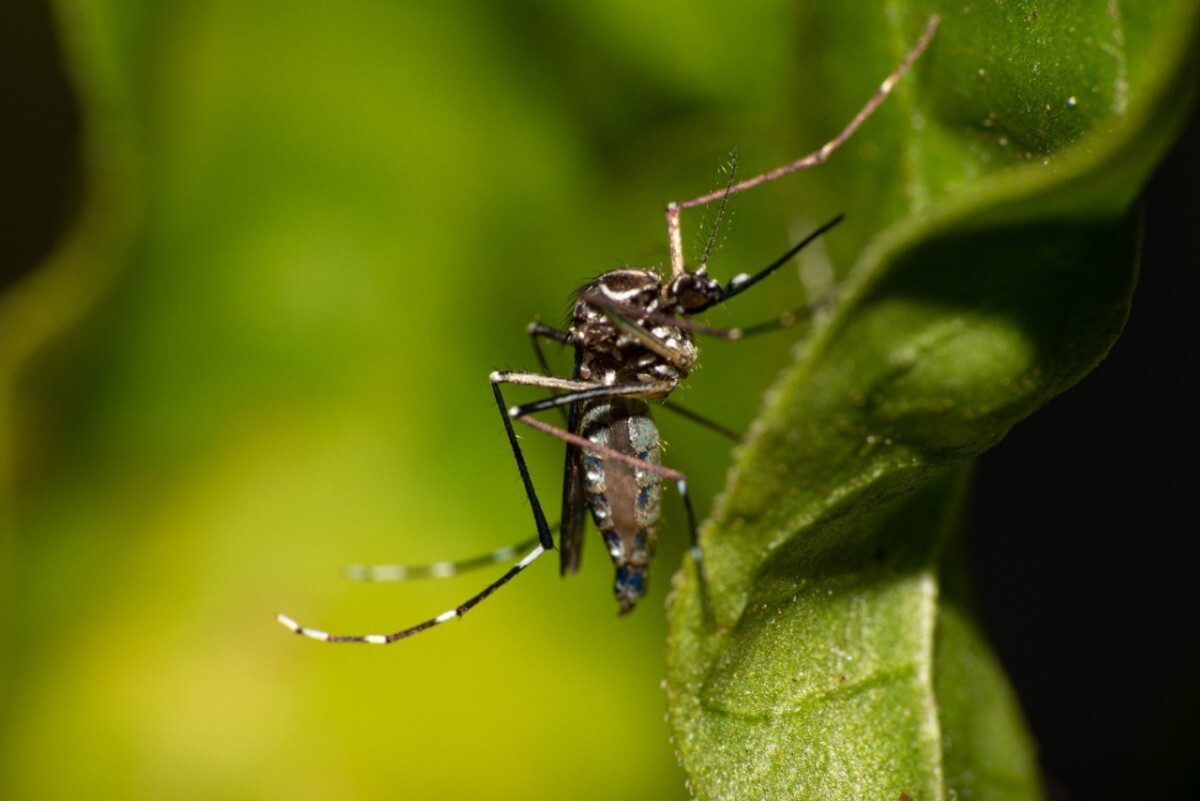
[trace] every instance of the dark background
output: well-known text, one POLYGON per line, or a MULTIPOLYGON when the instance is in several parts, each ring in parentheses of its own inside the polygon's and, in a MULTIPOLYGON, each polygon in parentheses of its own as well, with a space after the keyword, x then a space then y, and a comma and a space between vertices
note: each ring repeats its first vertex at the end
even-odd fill
POLYGON ((1199 266, 1200 118, 1194 111, 1188 128, 1146 188, 1143 206, 1145 225, 1141 274, 1127 328, 1104 362, 1076 386, 1015 427, 1006 439, 979 460, 971 507, 969 553, 986 627, 1018 692, 1038 742, 1046 776, 1058 798, 1200 798, 1200 671, 1200 639, 1194 609, 1198 572, 1195 557, 1197 455, 1200 451, 1195 374, 1197 271, 1199 266))

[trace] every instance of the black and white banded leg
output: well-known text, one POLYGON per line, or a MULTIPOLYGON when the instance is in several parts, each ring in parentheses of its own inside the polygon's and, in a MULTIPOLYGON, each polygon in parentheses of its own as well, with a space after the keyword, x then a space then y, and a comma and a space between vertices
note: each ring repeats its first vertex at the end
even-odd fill
POLYGON ((281 614, 277 615, 278 622, 296 634, 325 642, 340 643, 359 643, 385 645, 404 639, 444 623, 460 618, 494 592, 514 578, 547 551, 554 549, 553 537, 536 494, 508 412, 498 386, 493 383, 493 391, 527 496, 531 504, 538 535, 535 546, 515 565, 481 591, 457 606, 438 615, 416 624, 390 633, 358 635, 332 634, 319 629, 303 626, 288 616, 281 614))
POLYGON ((297 634, 325 642, 340 643, 360 643, 385 645, 416 634, 438 625, 459 618, 530 565, 547 550, 540 543, 513 567, 483 590, 458 606, 428 620, 395 632, 383 634, 349 635, 332 634, 318 629, 302 626, 288 616, 281 614, 277 615, 278 622, 297 634))
POLYGON ((696 567, 704 618, 710 625, 713 619, 704 563, 703 550, 699 540, 697 523, 685 475, 675 470, 646 462, 624 453, 600 446, 577 434, 557 428, 528 416, 533 413, 586 400, 645 393, 649 384, 601 385, 524 373, 511 373, 496 371, 489 376, 498 395, 500 383, 512 383, 562 389, 567 384, 579 385, 579 389, 526 405, 510 407, 506 412, 509 416, 572 445, 626 462, 674 481, 685 508, 689 537, 689 552, 696 567), (638 387, 642 393, 635 392, 638 387))
POLYGON ((441 561, 424 564, 402 564, 348 565, 345 570, 348 577, 355 580, 367 582, 393 582, 432 578, 447 578, 492 565, 511 561, 534 547, 539 541, 539 537, 533 537, 512 545, 505 546, 489 553, 454 561, 441 561))

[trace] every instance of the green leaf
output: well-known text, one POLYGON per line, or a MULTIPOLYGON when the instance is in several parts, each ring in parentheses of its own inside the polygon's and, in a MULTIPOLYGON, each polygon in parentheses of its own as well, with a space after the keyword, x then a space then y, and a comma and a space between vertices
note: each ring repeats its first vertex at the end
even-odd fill
MULTIPOLYGON (((1139 189, 1178 129, 1194 92, 1198 17, 1194 3, 1133 4, 899 4, 888 22, 866 23, 856 11, 829 3, 803 19, 814 40, 807 69, 833 77, 837 96, 809 117, 804 133, 836 130, 877 81, 910 45, 931 9, 943 15, 937 38, 923 60, 854 143, 813 176, 825 198, 851 211, 849 226, 862 247, 834 310, 816 324, 791 367, 779 377, 702 535, 716 626, 705 626, 693 570, 680 571, 671 607, 668 679, 669 713, 677 752, 698 798, 1038 798, 1041 790, 1018 707, 974 622, 956 540, 969 460, 1000 440, 1013 425, 1080 379, 1105 356, 1125 322, 1137 268, 1139 189)), ((845 235, 829 245, 836 259, 849 263, 845 235)))

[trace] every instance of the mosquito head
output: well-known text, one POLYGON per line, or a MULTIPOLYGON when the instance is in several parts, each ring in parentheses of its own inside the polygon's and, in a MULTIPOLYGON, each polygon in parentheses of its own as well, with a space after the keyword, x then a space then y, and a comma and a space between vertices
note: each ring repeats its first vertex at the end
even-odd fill
POLYGON ((677 309, 679 313, 690 315, 704 311, 724 299, 724 291, 718 282, 708 276, 704 267, 694 272, 685 272, 672 278, 663 288, 663 303, 666 308, 677 309))

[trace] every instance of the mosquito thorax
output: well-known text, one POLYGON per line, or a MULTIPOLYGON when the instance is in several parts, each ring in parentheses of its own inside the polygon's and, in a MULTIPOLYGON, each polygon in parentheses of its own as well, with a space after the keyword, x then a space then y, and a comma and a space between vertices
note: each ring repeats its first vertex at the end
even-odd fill
POLYGON ((706 272, 702 269, 695 272, 685 272, 672 278, 662 289, 663 305, 672 312, 690 315, 701 312, 721 301, 724 295, 721 285, 715 280, 707 276, 706 272))
POLYGON ((698 353, 690 333, 670 324, 671 318, 679 312, 675 305, 666 305, 662 278, 655 270, 627 267, 602 274, 581 289, 574 307, 570 329, 571 341, 582 349, 583 356, 580 368, 580 378, 606 384, 634 381, 643 382, 677 381, 686 376, 698 353), (648 347, 645 341, 624 327, 613 314, 614 310, 629 323, 641 327, 661 344, 659 351, 648 347), (603 308, 599 300, 613 304, 613 308, 603 308), (661 347, 669 348, 669 354, 663 354, 661 347))
POLYGON ((634 307, 650 310, 657 307, 656 301, 661 288, 661 277, 656 271, 642 268, 626 267, 607 272, 594 279, 579 292, 580 296, 596 293, 601 294, 611 300, 634 307))

